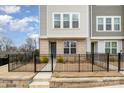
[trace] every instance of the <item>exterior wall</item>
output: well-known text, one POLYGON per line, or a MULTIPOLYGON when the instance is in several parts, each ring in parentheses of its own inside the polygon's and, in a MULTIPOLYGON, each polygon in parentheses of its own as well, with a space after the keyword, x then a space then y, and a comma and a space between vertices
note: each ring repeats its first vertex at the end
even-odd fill
POLYGON ((105 53, 105 41, 117 41, 117 53, 121 51, 122 49, 122 40, 98 40, 97 44, 98 42, 98 53, 105 53))
POLYGON ((64 52, 64 40, 57 40, 56 43, 56 54, 63 54, 64 52))
POLYGON ((70 37, 76 36, 74 37, 79 37, 83 38, 84 37, 88 37, 89 33, 88 30, 89 32, 89 9, 88 11, 89 7, 85 5, 48 5, 47 8, 47 37, 57 37, 55 36, 60 37, 68 37, 72 36, 70 37), (71 28, 67 29, 69 28, 63 29, 65 28, 59 29, 54 29, 53 26, 53 13, 55 12, 79 12, 80 14, 80 28, 76 29, 76 28, 69 29, 71 28))
MULTIPOLYGON (((77 41, 76 44, 76 53, 79 54, 85 54, 87 50, 87 43, 85 39, 83 40, 84 39, 78 40, 74 40, 74 39, 72 40, 77 41)), ((40 40, 40 54, 49 54, 50 53, 49 44, 49 40, 40 40)), ((56 54, 64 54, 64 41, 66 40, 56 40, 56 54)))
POLYGON ((45 39, 42 40, 41 38, 40 43, 40 54, 49 54, 49 44, 48 40, 43 40, 45 39))
POLYGON ((41 30, 40 34, 41 36, 46 35, 47 35, 47 31, 46 33, 47 29, 47 6, 45 5, 41 5, 40 8, 40 21, 41 19, 40 24, 40 32, 41 30))
POLYGON ((96 5, 98 6, 94 5, 92 7, 92 37, 102 36, 100 37, 109 36, 124 36, 124 6, 116 5, 118 6, 111 5, 113 6, 106 6, 108 5, 104 6, 100 6, 96 5), (96 29, 96 16, 121 16, 121 32, 97 32, 96 29))

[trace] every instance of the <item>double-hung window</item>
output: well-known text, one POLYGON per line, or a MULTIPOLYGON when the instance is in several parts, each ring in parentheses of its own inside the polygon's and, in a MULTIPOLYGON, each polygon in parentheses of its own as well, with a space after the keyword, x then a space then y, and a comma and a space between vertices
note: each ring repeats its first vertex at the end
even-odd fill
POLYGON ((65 41, 64 44, 64 54, 76 54, 76 41, 65 41))
POLYGON ((105 42, 105 53, 107 53, 116 54, 117 52, 117 42, 105 42))
POLYGON ((120 29, 120 18, 114 18, 114 30, 119 31, 120 29))
POLYGON ((72 14, 72 28, 79 28, 79 14, 72 14))
POLYGON ((70 26, 70 15, 68 14, 63 14, 63 28, 69 28, 70 26))
POLYGON ((108 31, 112 30, 112 19, 110 18, 106 18, 106 30, 110 30, 108 31))
POLYGON ((97 21, 96 26, 97 31, 121 31, 121 17, 119 16, 97 16, 96 19, 97 17, 96 23, 97 21))
POLYGON ((104 23, 102 22, 104 22, 103 19, 104 18, 98 18, 98 30, 101 31, 99 30, 104 30, 104 23))
POLYGON ((61 15, 59 14, 54 14, 54 28, 60 28, 61 26, 61 15))

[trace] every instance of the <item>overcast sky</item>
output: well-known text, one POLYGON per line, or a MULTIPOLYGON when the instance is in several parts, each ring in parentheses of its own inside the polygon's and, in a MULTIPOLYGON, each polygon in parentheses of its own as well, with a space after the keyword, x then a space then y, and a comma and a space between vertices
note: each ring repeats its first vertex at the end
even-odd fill
POLYGON ((16 46, 19 46, 24 43, 24 40, 28 37, 38 37, 39 29, 39 21, 38 16, 39 18, 38 14, 39 12, 38 7, 40 6, 30 5, 22 5, 20 6, 0 6, 0 37, 5 36, 11 39, 12 39, 16 46))

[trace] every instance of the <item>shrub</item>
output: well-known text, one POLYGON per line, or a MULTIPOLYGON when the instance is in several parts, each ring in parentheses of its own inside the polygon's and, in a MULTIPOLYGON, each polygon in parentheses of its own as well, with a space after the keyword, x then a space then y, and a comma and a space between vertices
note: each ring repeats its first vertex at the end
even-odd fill
POLYGON ((57 62, 60 63, 62 63, 64 60, 62 56, 58 56, 57 58, 57 62))
POLYGON ((48 57, 47 56, 44 56, 40 57, 40 62, 43 63, 47 63, 48 61, 48 57))

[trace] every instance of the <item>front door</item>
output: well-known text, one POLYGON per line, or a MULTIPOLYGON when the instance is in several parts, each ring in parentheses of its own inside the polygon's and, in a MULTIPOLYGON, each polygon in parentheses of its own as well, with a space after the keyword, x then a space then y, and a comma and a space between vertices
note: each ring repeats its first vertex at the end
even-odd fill
POLYGON ((53 54, 54 59, 56 56, 56 42, 51 42, 51 54, 53 54))

